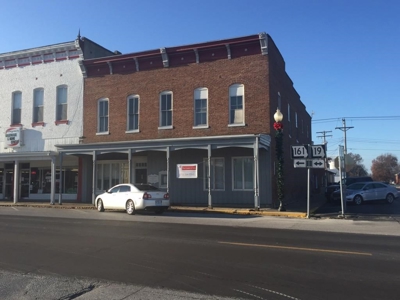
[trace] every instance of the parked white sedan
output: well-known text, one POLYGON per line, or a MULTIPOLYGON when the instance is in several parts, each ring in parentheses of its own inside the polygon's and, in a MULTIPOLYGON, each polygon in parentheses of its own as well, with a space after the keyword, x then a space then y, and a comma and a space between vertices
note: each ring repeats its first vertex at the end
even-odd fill
POLYGON ((151 210, 160 214, 169 208, 170 205, 169 194, 149 184, 135 184, 125 183, 123 184, 119 184, 111 188, 104 193, 97 196, 95 200, 95 205, 98 211, 102 212, 106 209, 118 209, 125 210, 130 215, 135 214, 135 210, 151 210))

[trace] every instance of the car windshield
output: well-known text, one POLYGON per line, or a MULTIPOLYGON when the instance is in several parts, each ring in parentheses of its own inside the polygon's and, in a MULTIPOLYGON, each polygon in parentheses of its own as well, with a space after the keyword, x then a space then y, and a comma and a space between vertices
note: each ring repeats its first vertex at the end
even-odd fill
POLYGON ((135 184, 135 186, 138 190, 143 191, 157 191, 160 190, 156 187, 148 184, 135 184))
POLYGON ((365 185, 365 183, 355 183, 350 185, 346 188, 348 189, 355 190, 361 190, 365 185))

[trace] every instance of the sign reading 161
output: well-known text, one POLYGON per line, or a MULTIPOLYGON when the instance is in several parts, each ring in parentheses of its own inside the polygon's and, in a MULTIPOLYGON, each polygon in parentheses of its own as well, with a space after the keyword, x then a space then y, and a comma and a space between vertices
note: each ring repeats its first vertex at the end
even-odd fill
POLYGON ((306 145, 301 145, 297 146, 291 146, 292 154, 292 158, 307 158, 308 156, 308 146, 306 145))

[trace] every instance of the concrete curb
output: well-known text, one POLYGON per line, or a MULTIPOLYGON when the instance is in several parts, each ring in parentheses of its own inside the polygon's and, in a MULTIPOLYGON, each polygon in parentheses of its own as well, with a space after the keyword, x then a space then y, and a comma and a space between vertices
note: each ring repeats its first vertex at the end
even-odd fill
MULTIPOLYGON (((195 213, 224 214, 249 216, 253 215, 256 216, 273 216, 277 217, 298 218, 307 218, 307 212, 283 211, 279 211, 271 209, 263 209, 259 210, 251 209, 229 208, 219 208, 197 207, 186 207, 172 206, 167 210, 171 212, 190 213, 195 213)), ((74 203, 53 204, 47 203, 6 203, 2 202, 4 203, 0 203, 0 207, 28 207, 41 208, 64 209, 85 209, 94 210, 97 208, 91 204, 87 204, 81 203, 78 204, 74 203)), ((314 212, 319 208, 317 207, 309 211, 311 216, 313 216, 314 212)))

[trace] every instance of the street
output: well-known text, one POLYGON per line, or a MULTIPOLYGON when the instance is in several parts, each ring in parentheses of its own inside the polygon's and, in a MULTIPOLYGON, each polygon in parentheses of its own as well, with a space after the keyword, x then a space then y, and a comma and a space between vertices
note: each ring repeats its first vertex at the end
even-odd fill
MULTIPOLYGON (((167 294, 171 292, 193 293, 203 300, 218 297, 256 299, 398 299, 400 288, 396 283, 400 280, 400 239, 393 235, 385 235, 330 232, 325 224, 326 231, 296 230, 303 224, 311 224, 315 227, 327 223, 323 220, 299 220, 284 224, 280 218, 264 217, 255 218, 245 217, 229 217, 216 215, 209 217, 176 215, 167 213, 163 216, 148 214, 130 216, 120 212, 99 213, 95 211, 63 210, 23 208, 0 208, 0 267, 1 271, 44 276, 84 279, 91 284, 87 291, 76 296, 67 298, 42 296, 41 299, 95 299, 88 296, 96 290, 96 282, 112 282, 155 289, 159 299, 160 288, 167 294)), ((377 229, 392 225, 397 222, 375 222, 377 229)), ((327 220, 332 227, 349 220, 327 220)), ((361 222, 354 227, 369 227, 371 222, 361 222)), ((127 299, 139 299, 140 295, 136 294, 127 299)), ((24 299, 29 299, 29 289, 24 299)), ((5 285, 1 280, 0 290, 5 285)), ((11 296, 4 299, 19 299, 11 296)))

